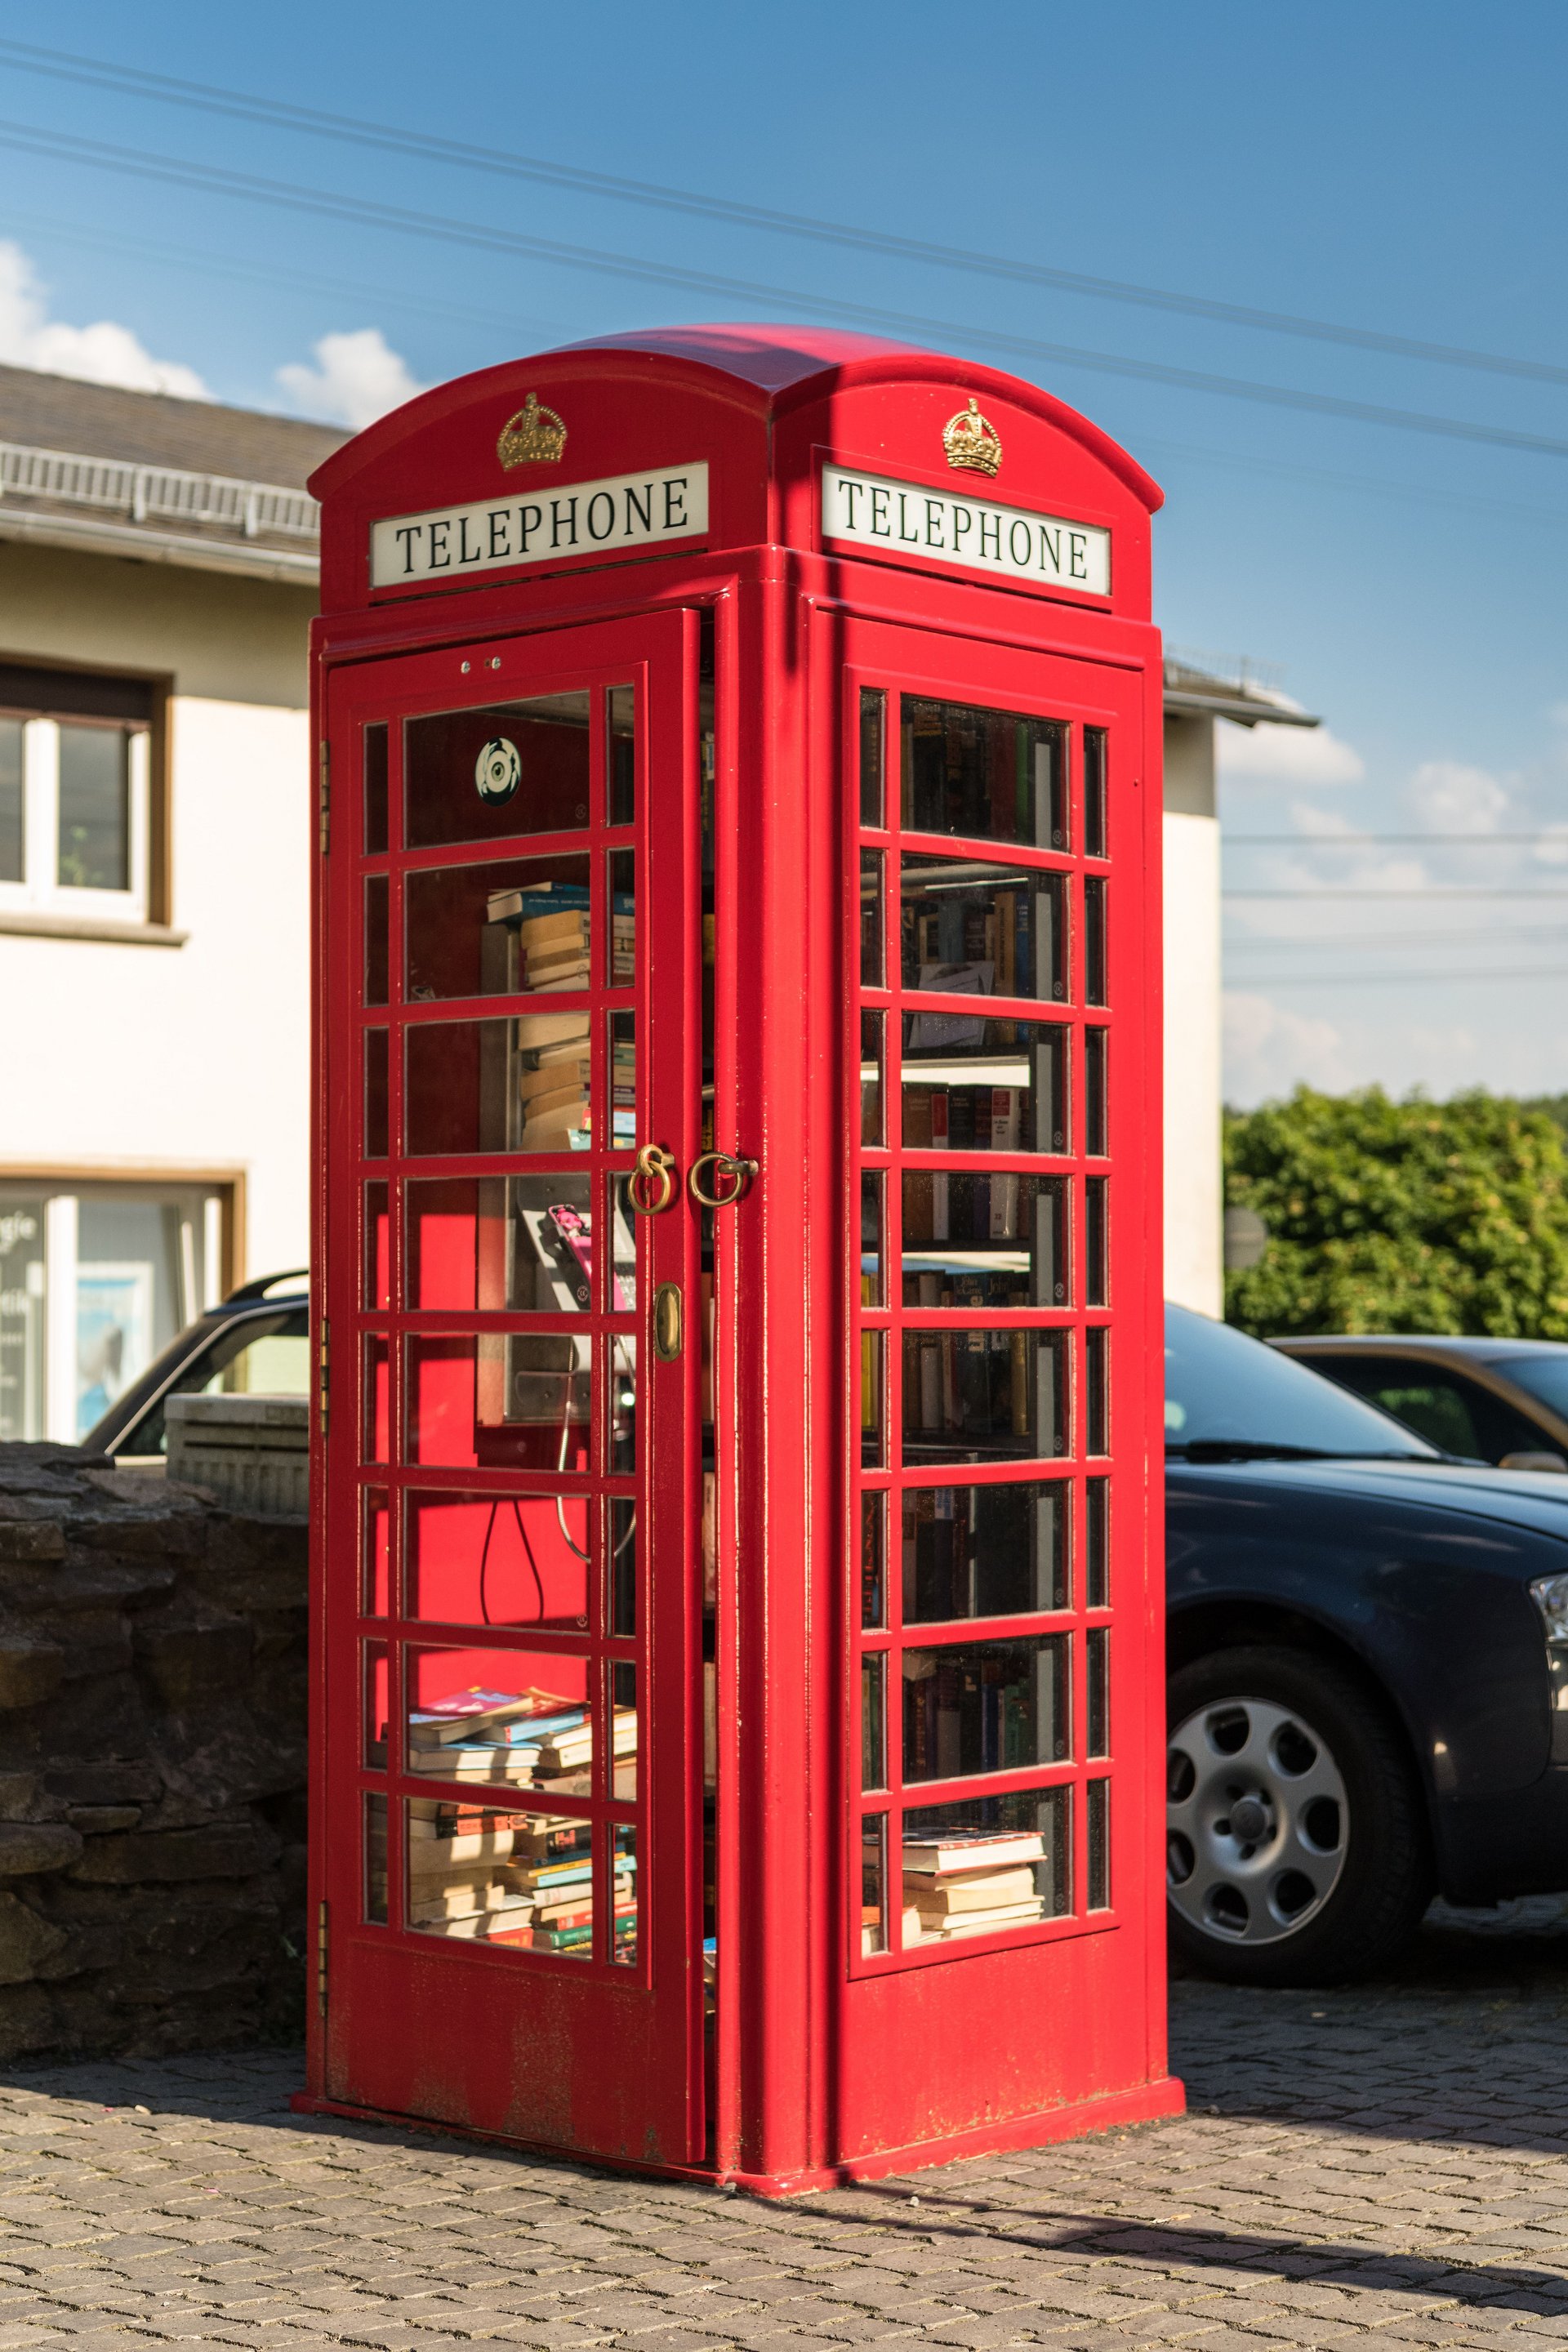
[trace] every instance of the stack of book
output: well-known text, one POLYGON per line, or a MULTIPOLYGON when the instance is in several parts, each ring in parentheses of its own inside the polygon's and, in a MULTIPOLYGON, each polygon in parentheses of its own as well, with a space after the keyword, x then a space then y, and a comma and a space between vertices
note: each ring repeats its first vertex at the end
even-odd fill
MULTIPOLYGON (((410 1713, 407 1727, 407 1769, 450 1781, 546 1789, 556 1796, 592 1794, 593 1725, 585 1704, 533 1689, 521 1695, 472 1690, 410 1713)), ((639 1740, 637 1709, 618 1706, 612 1713, 612 1748, 617 1763, 636 1759, 639 1740)))
MULTIPOLYGON (((903 1899, 918 1914, 919 1941, 951 1940, 1004 1931, 1038 1921, 1045 1915, 1034 1866, 1045 1858, 1044 1838, 1037 1832, 986 1832, 956 1829, 942 1837, 907 1838, 903 1849, 903 1899)), ((906 1914, 905 1942, 910 1941, 906 1914)))
POLYGON ((521 1126, 516 1147, 527 1150, 570 1150, 588 1149, 592 1141, 590 1104, 592 1075, 589 1017, 578 1013, 521 1014, 514 1023, 514 1043, 519 1057, 517 1086, 521 1126))

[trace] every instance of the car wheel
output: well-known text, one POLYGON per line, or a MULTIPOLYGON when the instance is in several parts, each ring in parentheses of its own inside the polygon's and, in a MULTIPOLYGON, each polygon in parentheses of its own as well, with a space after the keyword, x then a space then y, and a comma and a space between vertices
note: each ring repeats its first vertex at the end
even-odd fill
POLYGON ((1250 1646, 1216 1652, 1176 1672, 1168 1689, 1167 1854, 1170 1929, 1173 1949, 1197 1969, 1234 1981, 1278 1985, 1320 1984, 1365 1976, 1389 1961, 1413 1930, 1430 1896, 1431 1873, 1422 1795, 1408 1751, 1395 1727, 1352 1676, 1330 1663, 1279 1648, 1250 1646))

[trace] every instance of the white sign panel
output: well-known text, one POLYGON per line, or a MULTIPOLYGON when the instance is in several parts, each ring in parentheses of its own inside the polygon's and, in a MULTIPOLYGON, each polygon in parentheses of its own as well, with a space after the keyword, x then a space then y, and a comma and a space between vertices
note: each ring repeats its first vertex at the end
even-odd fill
POLYGON ((883 549, 909 559, 1107 596, 1110 593, 1110 532, 1103 528, 957 494, 826 466, 822 476, 822 530, 825 537, 883 549))
POLYGON ((371 528, 371 583, 373 588, 448 581, 501 568, 545 562, 586 553, 622 554, 702 535, 708 529, 708 466, 701 462, 564 486, 531 485, 526 490, 483 502, 377 520, 371 528))

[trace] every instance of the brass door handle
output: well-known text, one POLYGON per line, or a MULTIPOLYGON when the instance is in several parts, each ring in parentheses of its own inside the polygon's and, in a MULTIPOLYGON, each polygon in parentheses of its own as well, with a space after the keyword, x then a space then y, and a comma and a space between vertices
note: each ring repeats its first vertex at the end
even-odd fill
POLYGON ((744 1196, 752 1180, 760 1171, 757 1160, 718 1150, 704 1152, 692 1163, 688 1175, 688 1186, 692 1198, 704 1208, 715 1209, 734 1205, 744 1196), (700 1179, 700 1172, 710 1165, 716 1170, 715 1183, 723 1182, 730 1188, 722 1192, 706 1190, 700 1179))
POLYGON ((647 1217, 658 1213, 669 1207, 678 1188, 677 1164, 672 1155, 657 1144, 648 1143, 639 1149, 626 1191, 633 1211, 647 1217))
POLYGON ((653 1340, 655 1356, 659 1362, 673 1362, 680 1357, 683 1336, 683 1307, 680 1287, 674 1284, 661 1284, 656 1288, 653 1304, 653 1340))

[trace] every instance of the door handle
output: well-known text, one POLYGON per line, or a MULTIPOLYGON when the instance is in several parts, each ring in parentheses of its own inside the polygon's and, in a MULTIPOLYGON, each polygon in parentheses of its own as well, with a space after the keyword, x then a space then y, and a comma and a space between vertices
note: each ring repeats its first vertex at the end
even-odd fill
POLYGON ((715 1209, 735 1205, 742 1198, 759 1170, 759 1161, 716 1150, 700 1154, 689 1170, 688 1185, 692 1198, 704 1208, 715 1209), (699 1174, 711 1166, 714 1171, 713 1184, 724 1184, 729 1188, 721 1192, 706 1189, 699 1174))
POLYGON ((666 1283, 656 1286, 653 1303, 653 1341, 656 1359, 661 1362, 675 1362, 681 1353, 683 1336, 683 1305, 680 1288, 678 1285, 666 1283))
POLYGON ((638 1215, 652 1216, 668 1208, 679 1186, 677 1164, 671 1154, 656 1144, 648 1143, 639 1149, 626 1189, 631 1206, 638 1215))

